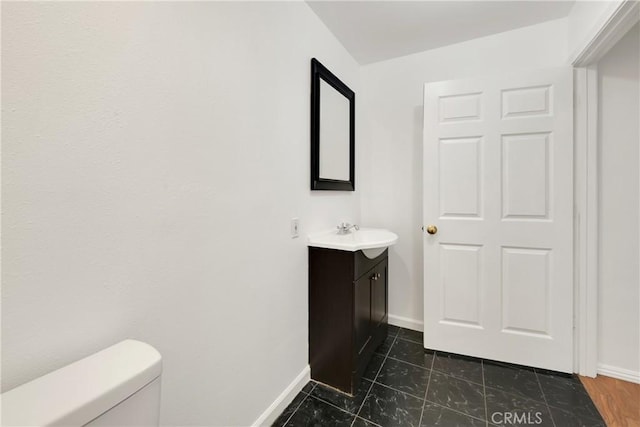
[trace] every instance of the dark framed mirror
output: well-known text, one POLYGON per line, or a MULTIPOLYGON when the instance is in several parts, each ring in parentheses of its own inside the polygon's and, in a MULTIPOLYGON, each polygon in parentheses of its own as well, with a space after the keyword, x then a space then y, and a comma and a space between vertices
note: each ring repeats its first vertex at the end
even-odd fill
POLYGON ((332 190, 355 191, 355 93, 316 59, 311 59, 311 190, 332 190))

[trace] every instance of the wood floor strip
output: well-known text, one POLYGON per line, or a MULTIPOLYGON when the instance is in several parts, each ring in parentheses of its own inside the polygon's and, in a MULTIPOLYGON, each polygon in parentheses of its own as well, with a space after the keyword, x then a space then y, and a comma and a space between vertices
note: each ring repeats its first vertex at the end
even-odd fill
POLYGON ((600 375, 595 378, 584 377, 580 376, 580 379, 605 421, 608 427, 640 427, 640 384, 636 384, 629 382, 600 375))

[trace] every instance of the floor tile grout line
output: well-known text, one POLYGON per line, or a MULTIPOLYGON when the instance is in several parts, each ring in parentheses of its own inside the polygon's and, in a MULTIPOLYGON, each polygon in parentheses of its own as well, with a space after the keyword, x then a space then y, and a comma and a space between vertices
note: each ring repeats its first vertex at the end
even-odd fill
POLYGON ((434 371, 449 378, 460 381, 462 381, 475 385, 480 386, 484 386, 483 382, 478 382, 469 380, 465 378, 458 376, 452 375, 448 372, 437 369, 434 369, 434 371))
POLYGON ((359 416, 361 410, 370 394, 371 389, 372 389, 374 384, 376 384, 376 380, 381 370, 384 365, 391 350, 397 339, 397 335, 399 334, 400 329, 399 329, 394 337, 392 342, 387 351, 384 359, 377 371, 365 396, 363 400, 360 405, 356 414, 356 418, 352 421, 351 426, 352 427, 356 420, 359 416))
POLYGON ((388 356, 387 358, 392 360, 401 362, 412 366, 420 368, 425 370, 429 370, 433 368, 429 368, 416 364, 412 363, 402 359, 400 359, 396 357, 388 356))
MULTIPOLYGON (((441 374, 453 379, 465 381, 477 385, 485 385, 481 382, 478 382, 467 379, 460 376, 453 375, 447 371, 439 369, 434 368, 435 363, 432 363, 432 366, 428 368, 399 358, 398 357, 388 356, 389 360, 390 359, 408 364, 412 366, 421 368, 425 370, 433 370, 441 374)), ((432 350, 429 350, 434 356, 436 352, 432 350)), ((381 356, 383 354, 375 353, 381 356)), ((479 359, 478 362, 482 362, 479 359)), ((535 400, 534 398, 530 400, 535 400)), ((496 390, 503 391, 498 389, 496 390)))
MULTIPOLYGON (((408 392, 400 390, 386 384, 376 381, 372 381, 368 379, 366 380, 396 392, 406 395, 419 400, 424 400, 424 403, 428 402, 456 413, 481 421, 486 421, 478 417, 446 406, 430 400, 426 399, 427 392, 425 392, 425 398, 420 398, 420 397, 408 392)), ((364 419, 362 416, 361 418, 358 414, 358 418, 364 419)), ((427 390, 428 391, 429 382, 428 381, 427 390)), ((365 420, 369 422, 371 421, 365 419, 365 420)))
POLYGON ((335 408, 350 415, 357 416, 356 414, 345 409, 329 401, 317 396, 313 396, 309 394, 308 396, 311 398, 319 401, 335 408))
POLYGON ((376 382, 372 381, 360 405, 359 406, 351 425, 353 427, 354 423, 355 423, 356 419, 360 418, 359 415, 364 404, 366 400, 369 396, 372 388, 375 383, 376 382))
POLYGON ((556 424, 554 419, 545 394, 542 385, 538 376, 538 374, 534 367, 534 374, 535 376, 544 400, 545 405, 547 409, 552 422, 553 426, 556 427, 556 424))
POLYGON ((397 392, 401 393, 420 400, 423 400, 423 398, 409 392, 401 390, 398 389, 383 383, 376 381, 372 382, 376 384, 397 392))
POLYGON ((358 416, 356 416, 352 424, 356 422, 354 421, 358 419, 365 421, 367 423, 377 427, 384 427, 372 421, 358 416))
POLYGON ((433 401, 425 399, 425 406, 428 401, 429 403, 456 413, 480 421, 487 421, 484 419, 482 419, 476 416, 468 414, 459 410, 451 408, 433 401))
POLYGON ((431 367, 429 371, 429 375, 427 383, 427 386, 425 390, 423 401, 420 418, 419 419, 418 427, 420 427, 421 426, 427 399, 427 395, 429 388, 431 378, 433 371, 433 367, 435 363, 435 360, 437 356, 436 352, 434 351, 432 355, 431 367))
MULTIPOLYGON (((283 427, 287 427, 286 426, 294 415, 295 415, 300 407, 308 397, 309 399, 310 395, 311 394, 305 394, 305 396, 301 401, 283 424, 283 427)), ((312 386, 312 390, 316 387, 314 386, 313 388, 312 386)))
MULTIPOLYGON (((596 410, 599 417, 595 417, 591 415, 585 415, 586 418, 597 423, 601 423, 604 422, 604 419, 600 413, 599 409, 594 404, 593 400, 586 390, 583 390, 596 410)), ((545 401, 549 409, 549 410, 554 409, 554 410, 569 414, 573 414, 573 412, 568 408, 550 404, 548 401, 545 401)), ((577 378, 572 374, 564 374, 560 377, 553 375, 554 378, 560 378, 569 380, 572 379, 581 385, 582 389, 584 387, 578 378, 577 378), (565 379, 564 375, 568 375, 565 379)), ((537 376, 540 386, 546 400, 546 394, 544 394, 544 390, 542 387, 540 379, 541 376, 538 372, 538 368, 533 368, 537 376)))
MULTIPOLYGON (((552 406, 547 399, 541 382, 547 376, 534 368, 525 369, 534 374, 541 393, 535 397, 530 397, 531 393, 521 394, 522 389, 518 387, 507 387, 508 391, 499 387, 487 386, 487 375, 485 371, 492 361, 486 361, 480 358, 473 358, 480 362, 482 380, 481 384, 462 376, 457 376, 451 372, 465 373, 465 366, 459 367, 455 365, 448 371, 440 369, 435 369, 435 364, 438 353, 430 349, 433 356, 430 366, 420 365, 392 356, 391 352, 396 344, 409 343, 417 345, 421 343, 400 336, 404 328, 395 327, 395 333, 391 332, 388 336, 391 342, 385 353, 376 353, 378 360, 383 360, 372 376, 374 380, 364 378, 371 383, 365 393, 362 402, 354 412, 348 409, 344 409, 320 397, 310 395, 318 385, 314 381, 309 392, 301 391, 305 396, 287 419, 284 425, 288 425, 309 396, 316 401, 324 403, 353 417, 351 427, 357 422, 361 423, 365 422, 378 427, 383 426, 360 415, 367 400, 372 395, 371 391, 376 384, 387 389, 415 399, 422 398, 412 393, 401 390, 378 381, 383 368, 389 359, 393 361, 429 371, 427 383, 424 394, 419 423, 422 424, 427 403, 451 412, 480 422, 484 421, 487 426, 492 426, 488 411, 488 404, 487 391, 494 391, 503 394, 505 398, 516 398, 544 406, 548 411, 553 427, 558 427, 551 409, 572 414, 572 411, 562 407, 552 406), (428 400, 427 397, 434 371, 445 377, 482 387, 485 412, 485 420, 439 403, 428 400)), ((587 418, 602 427, 602 416, 596 418, 587 415, 587 418)), ((514 367, 518 369, 524 369, 525 367, 503 363, 497 363, 498 366, 514 367)))
MULTIPOLYGON (((549 404, 543 389, 541 383, 537 370, 534 369, 534 373, 538 384, 540 388, 542 396, 542 400, 528 396, 516 393, 502 389, 496 387, 486 386, 486 380, 484 385, 485 389, 485 395, 487 390, 494 391, 513 397, 526 401, 530 401, 547 406, 550 414, 551 414, 551 408, 570 414, 574 413, 568 409, 549 404)), ((588 416, 586 417, 596 422, 600 421, 592 417, 588 416)), ((556 427, 555 421, 551 415, 552 422, 556 427)), ((484 360, 483 362, 483 381, 484 379, 484 360)), ((448 375, 445 372, 444 375, 448 375)), ((471 382, 475 384, 474 382, 470 381, 471 382)))
POLYGON ((487 403, 486 390, 486 386, 484 368, 484 360, 480 359, 481 366, 482 378, 483 396, 485 411, 485 418, 486 426, 488 427, 489 425, 489 417, 487 403))
MULTIPOLYGON (((453 375, 447 371, 440 369, 432 368, 434 367, 428 368, 423 368, 425 367, 422 368, 428 370, 430 369, 440 374, 453 379, 463 381, 470 383, 474 385, 482 386, 485 385, 481 382, 476 382, 460 376, 453 375)), ((392 357, 390 358, 396 360, 412 365, 413 366, 420 367, 420 365, 415 365, 400 359, 396 359, 392 357)))
MULTIPOLYGON (((390 359, 396 361, 402 362, 412 366, 421 368, 425 370, 431 370, 436 372, 449 378, 457 380, 462 381, 475 385, 481 386, 485 387, 484 380, 484 373, 482 372, 483 376, 483 382, 476 382, 460 376, 453 375, 447 371, 439 369, 434 368, 435 363, 432 363, 431 367, 427 368, 423 366, 412 363, 405 360, 390 356, 387 357, 390 359)), ((544 403, 532 398, 524 396, 514 393, 508 392, 504 390, 493 387, 488 387, 488 388, 502 392, 506 394, 525 399, 532 400, 537 402, 544 403)), ((377 353, 378 355, 382 356, 381 354, 377 353)))
POLYGON ((396 338, 401 340, 405 342, 410 342, 418 344, 423 344, 420 342, 416 341, 409 339, 408 339, 401 337, 398 335, 396 338))
POLYGON ((312 391, 316 388, 318 383, 312 381, 312 386, 311 390, 306 394, 310 395, 312 391))
MULTIPOLYGON (((428 388, 430 384, 431 374, 430 375, 427 386, 427 390, 425 391, 425 395, 421 414, 420 423, 424 415, 424 408, 427 402, 446 409, 464 416, 469 417, 475 419, 479 421, 484 421, 488 424, 489 422, 488 413, 485 421, 476 416, 468 414, 435 402, 425 399, 428 392, 428 388)), ((312 398, 323 402, 344 412, 354 416, 353 424, 358 418, 367 422, 374 425, 379 426, 378 424, 370 420, 364 418, 354 413, 339 407, 319 397, 310 395, 317 386, 317 383, 314 383, 312 388, 309 393, 301 392, 311 398, 312 398)), ((370 386, 368 391, 363 400, 363 404, 370 391, 374 383, 394 391, 419 399, 419 397, 410 393, 400 390, 394 388, 385 384, 381 383, 377 381, 373 381, 366 379, 367 381, 371 381, 372 385, 370 386)), ((292 415, 288 418, 287 423, 295 414, 306 398, 298 405, 298 406, 292 415)), ((517 395, 510 393, 504 393, 517 397, 522 397, 517 395)), ((540 403, 544 403, 538 401, 534 399, 525 399, 540 403)), ((486 406, 486 395, 485 398, 485 411, 488 412, 486 406)), ((435 356, 432 362, 432 368, 435 363, 435 356)), ((595 422, 600 422, 596 418, 591 420, 595 422)), ((362 404, 358 411, 359 414, 362 404)), ((501 392, 503 391, 496 389, 494 389, 501 392)), ((431 369, 431 373, 435 370, 431 369)), ((379 372, 381 368, 377 371, 379 372)), ((439 373, 443 375, 445 374, 439 373)), ((483 375, 484 378, 484 372, 483 375)))
MULTIPOLYGON (((380 371, 383 365, 386 360, 386 355, 383 361, 374 378, 374 380, 371 380, 371 384, 364 397, 363 400, 355 414, 338 407, 318 397, 314 396, 313 397, 321 401, 337 408, 352 415, 355 415, 352 421, 351 426, 353 426, 357 418, 364 419, 361 417, 359 417, 359 413, 375 382, 375 379, 380 371)), ((397 336, 400 331, 399 326, 393 337, 392 335, 393 340, 391 345, 386 354, 388 354, 391 348, 395 343, 397 336)), ((371 422, 374 425, 378 426, 378 424, 371 422)), ((369 420, 365 421, 370 422, 369 420)), ((363 378, 367 380, 369 379, 363 378)))
MULTIPOLYGON (((312 396, 310 392, 307 396, 327 404, 348 414, 354 416, 354 420, 352 422, 352 426, 355 421, 355 419, 359 418, 364 420, 364 418, 360 417, 355 413, 349 411, 345 409, 340 407, 333 403, 320 397, 313 395, 312 396)), ((374 422, 369 420, 365 420, 365 421, 376 426, 381 427, 380 425, 374 422)), ((315 387, 311 389, 315 389, 315 387)))
MULTIPOLYGON (((397 340, 401 329, 399 327, 394 336, 392 336, 393 340, 389 348, 385 354, 383 361, 377 371, 375 376, 373 380, 369 380, 371 384, 360 405, 351 424, 352 427, 358 417, 377 426, 379 425, 369 420, 367 420, 359 416, 362 408, 367 398, 369 397, 371 389, 373 388, 374 384, 380 384, 384 386, 385 385, 377 382, 375 382, 384 364, 389 356, 391 349, 397 340)), ((311 392, 306 397, 311 397, 335 407, 340 410, 349 414, 353 415, 353 413, 349 412, 330 403, 320 398, 315 396, 311 396, 311 392)), ((288 422, 293 415, 297 410, 302 403, 306 398, 299 404, 294 412, 287 421, 288 422)), ((314 386, 311 391, 316 387, 314 386)), ((392 390, 396 390, 390 387, 392 390)))
POLYGON ((312 381, 310 381, 312 384, 311 390, 307 393, 302 390, 301 391, 305 396, 301 401, 296 407, 289 417, 287 419, 283 425, 283 427, 285 427, 293 416, 294 416, 297 411, 307 398, 311 396, 311 392, 316 388, 317 384, 316 382, 312 381))
MULTIPOLYGON (((546 403, 545 399, 541 400, 534 398, 515 393, 498 388, 489 386, 485 386, 485 389, 487 389, 491 391, 496 391, 507 395, 508 396, 516 397, 517 398, 528 401, 531 401, 542 404, 546 404, 546 403)), ((548 406, 553 407, 557 409, 561 409, 551 405, 548 406)), ((476 384, 478 383, 471 382, 471 383, 476 384)), ((447 374, 442 374, 445 375, 447 374)), ((477 384, 480 385, 482 384, 477 384)))

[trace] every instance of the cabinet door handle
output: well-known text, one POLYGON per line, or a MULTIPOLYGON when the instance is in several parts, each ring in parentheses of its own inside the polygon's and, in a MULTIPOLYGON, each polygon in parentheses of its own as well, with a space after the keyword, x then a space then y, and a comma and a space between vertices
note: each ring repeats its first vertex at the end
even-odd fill
POLYGON ((379 273, 374 273, 372 277, 371 276, 371 280, 378 280, 381 276, 381 274, 379 273))

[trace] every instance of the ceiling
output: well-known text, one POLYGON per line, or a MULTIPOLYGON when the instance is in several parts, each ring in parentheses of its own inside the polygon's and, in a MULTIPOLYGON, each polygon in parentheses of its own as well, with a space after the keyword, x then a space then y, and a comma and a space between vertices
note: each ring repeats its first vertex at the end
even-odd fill
POLYGON ((543 22, 568 16, 574 1, 450 1, 321 1, 307 0, 307 3, 361 65, 406 55, 543 22))

